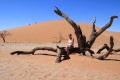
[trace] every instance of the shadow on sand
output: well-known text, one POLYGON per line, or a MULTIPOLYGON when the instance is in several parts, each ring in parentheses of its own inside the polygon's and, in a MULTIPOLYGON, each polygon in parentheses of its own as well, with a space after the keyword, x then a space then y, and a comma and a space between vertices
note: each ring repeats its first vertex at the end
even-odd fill
POLYGON ((119 59, 106 59, 103 61, 120 61, 119 59))
POLYGON ((33 54, 36 55, 43 55, 48 56, 52 56, 56 57, 58 55, 48 54, 44 53, 41 53, 37 54, 33 54))

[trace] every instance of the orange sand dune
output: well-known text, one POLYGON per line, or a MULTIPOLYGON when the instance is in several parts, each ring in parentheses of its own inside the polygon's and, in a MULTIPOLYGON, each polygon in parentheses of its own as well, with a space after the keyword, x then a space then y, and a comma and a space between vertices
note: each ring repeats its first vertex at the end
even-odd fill
MULTIPOLYGON (((8 41, 6 42, 25 42, 40 43, 50 43, 54 41, 55 41, 55 36, 56 38, 59 34, 60 32, 63 36, 63 37, 67 39, 68 38, 68 34, 71 33, 73 34, 73 36, 75 39, 76 41, 76 37, 75 37, 73 28, 71 26, 67 21, 63 20, 54 20, 56 21, 51 21, 39 23, 29 25, 21 27, 8 30, 11 34, 6 40, 8 41)), ((120 34, 120 33, 114 32, 107 32, 105 33, 104 33, 97 38, 96 42, 100 44, 108 43, 109 41, 109 36, 111 35, 115 36, 114 39, 115 37, 115 41, 118 41, 115 43, 118 43, 119 42, 120 44, 120 39, 118 37, 120 34)), ((81 23, 78 25, 80 25, 83 32, 83 35, 84 33, 87 37, 87 39, 89 38, 91 31, 92 24, 86 23, 81 23)), ((96 27, 97 31, 99 30, 99 27, 96 27)), ((65 40, 64 42, 66 42, 65 40)))

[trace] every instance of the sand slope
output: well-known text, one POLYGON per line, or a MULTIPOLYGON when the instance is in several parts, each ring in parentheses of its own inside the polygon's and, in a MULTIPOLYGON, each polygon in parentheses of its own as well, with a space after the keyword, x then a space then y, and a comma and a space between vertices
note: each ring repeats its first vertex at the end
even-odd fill
MULTIPOLYGON (((73 36, 75 39, 76 41, 76 38, 74 34, 74 31, 70 24, 68 24, 68 22, 64 20, 54 20, 56 21, 51 21, 39 23, 33 24, 26 26, 21 27, 12 29, 11 30, 7 30, 11 33, 11 36, 8 36, 6 40, 8 41, 6 42, 30 42, 34 43, 38 42, 41 43, 46 43, 46 42, 50 43, 55 41, 56 39, 55 37, 59 36, 59 32, 60 33, 62 34, 64 38, 68 39, 68 34, 71 33, 73 34, 73 36)), ((105 33, 104 33, 97 38, 96 42, 99 43, 103 44, 104 43, 108 43, 109 39, 109 36, 112 35, 113 35, 117 44, 118 42, 119 44, 120 40, 118 36, 120 35, 119 31, 118 33, 116 32, 107 32, 105 33)), ((87 37, 87 39, 89 38, 91 31, 92 24, 86 23, 80 23, 79 26, 80 24, 82 31, 83 29, 83 35, 84 33, 87 37)), ((97 31, 99 30, 99 27, 96 27, 97 31)), ((65 40, 64 42, 66 42, 65 40)))

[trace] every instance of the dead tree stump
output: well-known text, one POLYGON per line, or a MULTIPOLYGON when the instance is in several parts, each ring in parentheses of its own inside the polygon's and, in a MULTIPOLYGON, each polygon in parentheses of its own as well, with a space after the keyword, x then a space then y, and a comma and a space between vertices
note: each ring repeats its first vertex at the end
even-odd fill
POLYGON ((70 59, 69 54, 66 52, 65 47, 61 47, 57 46, 57 57, 55 62, 58 63, 59 63, 63 60, 65 60, 70 59), (63 58, 63 59, 60 58, 64 57, 63 58))

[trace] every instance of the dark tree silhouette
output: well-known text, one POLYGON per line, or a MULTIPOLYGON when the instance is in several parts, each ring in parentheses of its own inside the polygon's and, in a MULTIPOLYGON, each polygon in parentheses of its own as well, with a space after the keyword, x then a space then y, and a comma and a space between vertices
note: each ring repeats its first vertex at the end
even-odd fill
MULTIPOLYGON (((95 52, 91 50, 91 48, 95 41, 98 36, 100 35, 108 28, 112 25, 114 19, 119 17, 117 16, 111 16, 110 21, 98 31, 96 31, 95 26, 96 20, 96 16, 93 22, 93 24, 91 34, 88 41, 86 41, 86 37, 87 36, 83 35, 83 33, 80 26, 78 25, 64 13, 61 11, 56 7, 56 10, 53 11, 58 15, 62 17, 71 25, 75 32, 76 37, 77 39, 78 47, 76 47, 69 51, 72 53, 80 53, 78 54, 82 53, 84 56, 86 51, 87 51, 92 55, 90 56, 94 56, 92 54, 95 52)), ((52 51, 58 53, 56 61, 58 64, 61 60, 62 55, 66 56, 63 58, 68 58, 68 55, 66 53, 65 47, 59 47, 58 45, 56 49, 51 47, 44 47, 34 48, 33 50, 26 52, 28 51, 17 51, 10 53, 13 54, 17 53, 19 54, 30 53, 35 54, 33 53, 37 50, 47 50, 52 51)), ((107 56, 108 57, 112 50, 114 45, 113 38, 111 35, 110 40, 110 47, 107 53, 103 55, 96 58, 95 56, 95 58, 100 60, 104 60, 107 56)))
POLYGON ((106 44, 105 44, 96 52, 99 53, 103 50, 106 49, 108 52, 109 50, 109 46, 106 44))
POLYGON ((112 25, 114 18, 118 18, 118 16, 113 16, 109 19, 111 20, 97 32, 95 28, 96 16, 93 22, 93 26, 92 31, 90 37, 88 41, 86 41, 86 36, 84 35, 83 34, 81 29, 79 25, 78 25, 64 13, 61 11, 56 7, 56 10, 53 11, 58 15, 62 17, 71 25, 75 32, 76 38, 77 36, 78 48, 80 49, 80 53, 81 51, 85 56, 85 52, 92 47, 93 44, 98 36, 102 33, 108 28, 112 25))
MULTIPOLYGON (((108 52, 110 48, 107 44, 105 44, 96 52, 99 53, 103 50, 106 49, 108 52)), ((120 48, 116 49, 112 49, 112 52, 120 52, 120 48)))
POLYGON ((55 38, 55 41, 52 43, 60 43, 64 40, 66 40, 60 32, 59 35, 57 37, 53 37, 55 38))
POLYGON ((11 34, 5 30, 6 31, 1 31, 0 34, 0 36, 3 40, 3 42, 6 42, 6 39, 5 38, 9 35, 11 34))

